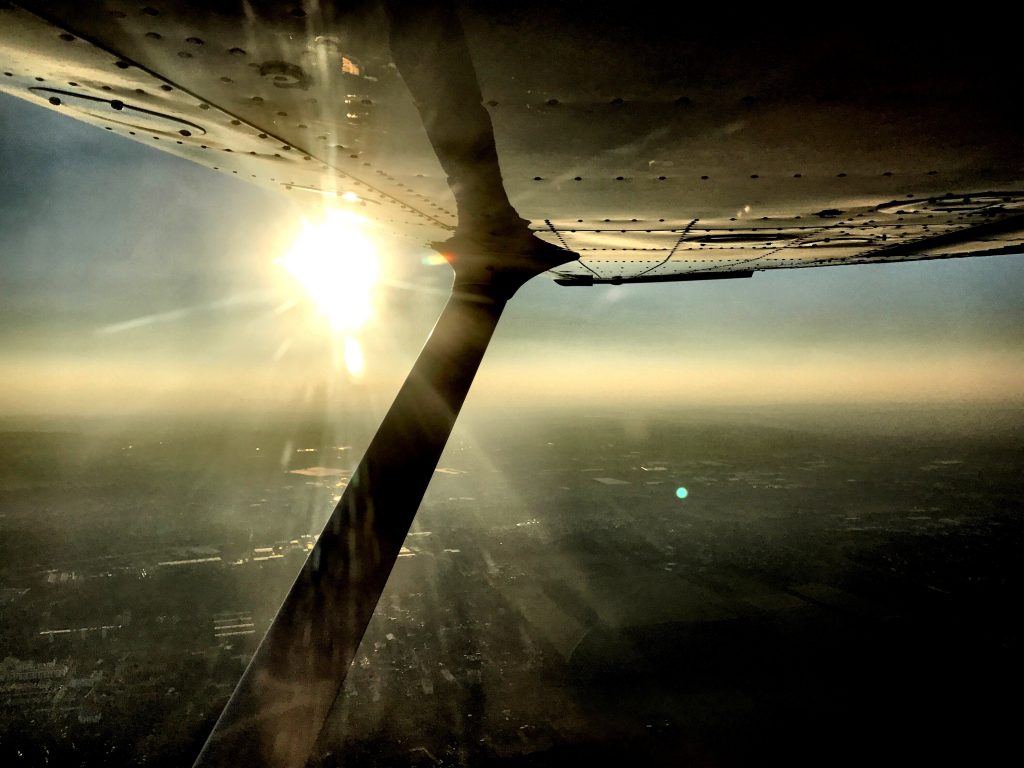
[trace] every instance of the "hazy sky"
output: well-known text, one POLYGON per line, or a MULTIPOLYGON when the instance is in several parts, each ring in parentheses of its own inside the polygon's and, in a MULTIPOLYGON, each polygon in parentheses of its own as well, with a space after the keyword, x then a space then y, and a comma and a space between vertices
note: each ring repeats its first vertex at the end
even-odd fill
MULTIPOLYGON (((171 411, 274 410, 319 397, 381 405, 389 401, 441 308, 450 279, 446 268, 419 264, 426 251, 387 254, 387 274, 396 285, 380 291, 375 319, 361 334, 367 373, 355 382, 338 366, 339 344, 275 261, 298 231, 302 215, 286 195, 267 191, 6 96, 0 96, 0 402, 0 414, 139 413, 171 411)), ((1024 394, 1024 257, 1016 256, 758 273, 751 280, 568 289, 540 277, 524 288, 509 306, 471 395, 471 407, 490 410, 507 403, 566 407, 847 402, 1021 402, 1024 394)))

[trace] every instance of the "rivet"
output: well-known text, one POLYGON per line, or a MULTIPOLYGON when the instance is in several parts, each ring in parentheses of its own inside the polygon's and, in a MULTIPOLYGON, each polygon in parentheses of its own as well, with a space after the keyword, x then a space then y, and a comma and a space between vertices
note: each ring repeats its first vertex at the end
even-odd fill
POLYGON ((181 129, 180 131, 179 129, 179 134, 187 137, 192 135, 191 132, 185 129, 181 129))
POLYGON ((250 100, 254 103, 261 103, 264 101, 262 97, 258 96, 252 96, 250 100))
POLYGON ((486 102, 488 106, 493 107, 494 107, 498 106, 499 102, 494 100, 490 100, 486 102))
POLYGON ((177 54, 179 58, 188 59, 192 58, 192 54, 188 52, 184 51, 179 51, 177 54))
POLYGON ((624 177, 622 176, 617 176, 616 179, 618 181, 623 181, 624 179, 624 177))
POLYGON ((700 176, 701 180, 708 180, 709 178, 709 176, 705 175, 700 176))
POLYGON ((207 110, 209 109, 209 105, 204 103, 202 103, 198 105, 200 110, 207 110))
POLYGON ((658 180, 662 180, 662 181, 667 179, 667 177, 665 176, 660 176, 659 175, 658 180))
POLYGON ((617 97, 613 99, 612 99, 610 103, 617 106, 623 104, 625 100, 619 97, 617 97))
POLYGON ((165 84, 163 84, 159 87, 164 91, 172 91, 173 87, 169 85, 165 84))
POLYGON ((576 176, 575 178, 574 176, 574 181, 582 181, 582 177, 578 176, 576 176))
POLYGON ((124 105, 122 101, 114 99, 110 101, 110 105, 112 109, 119 111, 123 109, 124 105))
POLYGON ((246 50, 237 47, 234 47, 228 50, 229 55, 238 56, 246 56, 246 50))
POLYGON ((200 46, 204 44, 204 42, 202 39, 195 37, 188 37, 185 42, 196 46, 200 46))
POLYGON ((163 37, 158 33, 154 31, 146 33, 144 37, 155 40, 159 40, 163 37))
POLYGON ((752 179, 758 179, 759 177, 759 175, 757 174, 753 174, 749 177, 752 179))
POLYGON ((232 78, 225 76, 223 76, 219 78, 221 82, 229 84, 233 82, 232 78))
POLYGON ((116 63, 115 61, 115 66, 122 69, 126 69, 130 67, 130 63, 123 61, 117 61, 116 63))
POLYGON ((558 99, 553 98, 548 100, 547 99, 546 104, 549 106, 558 106, 560 102, 559 101, 558 99))
POLYGON ((844 178, 848 175, 844 172, 841 172, 837 174, 838 179, 839 178, 844 178))
POLYGON ((803 174, 799 173, 795 173, 793 176, 793 178, 801 178, 803 174))
POLYGON ((882 173, 882 175, 886 177, 890 177, 894 174, 890 171, 887 171, 882 173))
POLYGON ((59 98, 55 97, 49 97, 48 101, 51 105, 58 106, 61 104, 61 100, 59 98))
POLYGON ((59 35, 60 39, 64 41, 70 42, 76 39, 73 35, 67 33, 63 33, 59 35))
POLYGON ((235 119, 234 119, 230 121, 230 125, 237 126, 241 124, 239 120, 235 119))
POLYGON ((287 112, 282 111, 278 111, 277 113, 276 111, 276 115, 282 117, 286 117, 288 116, 287 112))

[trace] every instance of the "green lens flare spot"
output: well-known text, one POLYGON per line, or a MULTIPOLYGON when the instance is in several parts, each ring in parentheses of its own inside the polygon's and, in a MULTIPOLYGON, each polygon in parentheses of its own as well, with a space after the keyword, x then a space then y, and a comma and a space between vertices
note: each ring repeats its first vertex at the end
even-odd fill
POLYGON ((675 494, 679 499, 683 499, 687 498, 689 494, 687 488, 681 486, 676 489, 675 494))

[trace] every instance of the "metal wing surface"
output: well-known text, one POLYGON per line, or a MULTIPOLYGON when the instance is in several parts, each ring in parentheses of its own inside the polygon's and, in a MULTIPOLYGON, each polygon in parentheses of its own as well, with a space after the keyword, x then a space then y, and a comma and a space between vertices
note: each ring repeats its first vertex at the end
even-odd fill
MULTIPOLYGON (((509 198, 541 238, 580 254, 581 259, 550 271, 564 285, 744 277, 761 270, 1011 253, 1024 250, 1024 147, 1019 137, 1021 64, 1010 29, 1001 30, 976 17, 930 24, 908 9, 872 19, 872 13, 815 17, 776 11, 762 16, 576 3, 500 5, 483 3, 461 9, 470 49, 492 120, 509 198)), ((227 173, 298 196, 356 206, 390 232, 424 244, 448 238, 457 223, 455 202, 413 103, 388 53, 381 10, 372 4, 238 2, 82 3, 66 1, 5 4, 0 10, 0 90, 227 173)))

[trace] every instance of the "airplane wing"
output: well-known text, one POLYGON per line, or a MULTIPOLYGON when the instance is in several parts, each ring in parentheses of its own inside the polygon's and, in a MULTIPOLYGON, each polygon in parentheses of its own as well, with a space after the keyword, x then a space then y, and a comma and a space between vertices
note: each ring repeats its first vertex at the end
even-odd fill
POLYGON ((378 3, 183 2, 150 6, 27 1, 0 5, 0 90, 283 193, 357 208, 386 231, 444 251, 456 272, 453 295, 201 754, 199 765, 301 766, 309 759, 508 297, 528 278, 545 271, 565 285, 743 277, 770 269, 1019 252, 1024 246, 1024 187, 1019 106, 1003 83, 1020 81, 1013 32, 965 21, 925 35, 912 15, 888 16, 875 26, 792 18, 728 20, 638 6, 605 8, 591 4, 482 4, 456 14, 444 4, 378 3))
MULTIPOLYGON (((494 127, 509 197, 540 238, 581 255, 548 273, 564 286, 742 277, 764 270, 1021 252, 1024 247, 1024 155, 1018 129, 1021 110, 1010 86, 1023 73, 1008 34, 971 20, 923 36, 911 14, 890 16, 867 33, 856 25, 823 26, 794 15, 767 23, 634 9, 609 11, 569 2, 556 8, 529 3, 511 12, 494 3, 463 9, 467 38, 494 127)), ((457 225, 457 204, 387 47, 381 9, 369 4, 235 3, 87 4, 66 1, 7 4, 0 11, 0 90, 229 174, 297 196, 357 207, 391 233, 425 244, 448 238, 457 225)))

